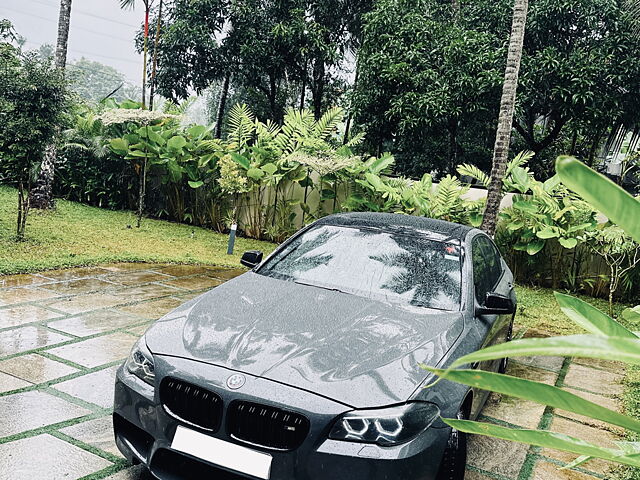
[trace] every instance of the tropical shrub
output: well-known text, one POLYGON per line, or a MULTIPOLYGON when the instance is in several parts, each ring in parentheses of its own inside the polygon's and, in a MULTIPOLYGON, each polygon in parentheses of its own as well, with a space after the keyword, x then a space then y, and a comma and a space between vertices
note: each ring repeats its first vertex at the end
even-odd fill
MULTIPOLYGON (((603 407, 557 387, 506 375, 473 369, 456 369, 462 366, 478 362, 503 358, 535 355, 584 357, 624 362, 630 365, 640 366, 640 337, 607 315, 579 299, 556 292, 556 297, 564 313, 588 334, 535 339, 518 340, 486 348, 462 357, 454 362, 447 371, 424 367, 440 377, 469 386, 529 400, 545 405, 575 413, 640 434, 640 420, 603 407)), ((553 432, 512 428, 474 421, 454 419, 443 419, 449 426, 463 432, 489 436, 573 453, 578 456, 568 467, 575 467, 593 458, 599 458, 634 467, 640 467, 640 442, 618 442, 617 448, 603 448, 578 438, 553 432)), ((603 213, 635 242, 640 242, 640 202, 609 180, 570 157, 560 157, 557 162, 557 172, 563 182, 597 210, 603 213)), ((628 324, 640 325, 640 306, 624 311, 622 316, 628 324)))
POLYGON ((585 233, 584 237, 590 249, 604 260, 609 269, 609 315, 613 315, 613 298, 620 285, 621 280, 626 273, 632 270, 640 264, 640 244, 637 242, 621 228, 615 225, 609 225, 585 233))
POLYGON ((62 124, 68 100, 66 86, 61 74, 49 59, 43 59, 34 52, 24 53, 11 43, 17 38, 9 23, 3 22, 0 26, 0 119, 0 153, 7 182, 15 184, 18 189, 18 209, 16 235, 19 240, 23 240, 29 209, 29 194, 32 183, 37 176, 46 148, 52 141, 56 131, 62 124))

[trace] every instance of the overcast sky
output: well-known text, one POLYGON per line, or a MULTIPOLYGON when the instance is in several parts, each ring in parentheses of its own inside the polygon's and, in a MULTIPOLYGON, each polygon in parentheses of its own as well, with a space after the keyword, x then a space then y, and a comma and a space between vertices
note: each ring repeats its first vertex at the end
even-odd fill
MULTIPOLYGON (((124 11, 120 9, 118 0, 73 0, 72 6, 69 42, 68 61, 74 61, 82 57, 111 66, 122 72, 131 81, 138 85, 142 72, 142 57, 136 53, 133 43, 133 37, 144 16, 144 12, 141 1, 137 2, 136 10, 124 11)), ((0 0, 0 18, 7 18, 12 22, 18 33, 27 39, 27 48, 34 49, 43 44, 56 44, 59 9, 59 0, 0 0)))

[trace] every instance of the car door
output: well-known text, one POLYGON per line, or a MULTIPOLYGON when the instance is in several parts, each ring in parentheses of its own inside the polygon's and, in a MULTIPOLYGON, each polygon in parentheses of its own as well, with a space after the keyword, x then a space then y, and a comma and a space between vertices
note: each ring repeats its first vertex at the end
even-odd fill
MULTIPOLYGON (((512 274, 502 259, 497 249, 491 240, 482 233, 472 239, 472 258, 475 304, 479 306, 483 305, 487 293, 494 292, 514 298, 512 274)), ((501 343, 509 339, 513 314, 504 315, 477 315, 474 320, 485 334, 482 348, 501 343)), ((490 371, 498 371, 502 360, 490 360, 473 365, 474 368, 490 371)), ((486 399, 487 393, 483 392, 474 398, 474 410, 480 408, 486 399)))

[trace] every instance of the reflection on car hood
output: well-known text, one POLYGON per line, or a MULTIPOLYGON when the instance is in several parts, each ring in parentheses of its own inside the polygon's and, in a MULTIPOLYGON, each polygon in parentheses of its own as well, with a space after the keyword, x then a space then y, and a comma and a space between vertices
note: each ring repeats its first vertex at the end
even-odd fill
POLYGON ((436 365, 461 333, 463 327, 461 314, 414 307, 400 307, 351 295, 276 279, 249 272, 216 288, 178 308, 155 323, 146 334, 147 344, 153 353, 189 358, 266 378, 310 391, 357 408, 386 405, 406 401, 427 375, 419 364, 436 365))

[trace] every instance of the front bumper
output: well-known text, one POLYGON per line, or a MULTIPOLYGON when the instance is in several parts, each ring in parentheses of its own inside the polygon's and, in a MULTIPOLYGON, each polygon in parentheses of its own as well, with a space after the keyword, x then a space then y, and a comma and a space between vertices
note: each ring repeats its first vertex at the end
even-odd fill
MULTIPOLYGON (((324 480, 346 478, 350 480, 430 480, 435 478, 449 434, 449 428, 431 428, 408 443, 395 447, 385 447, 328 439, 328 433, 335 418, 352 408, 317 395, 262 378, 246 375, 247 382, 240 390, 230 390, 224 387, 227 378, 235 372, 224 368, 184 359, 155 356, 156 385, 168 374, 216 392, 227 406, 233 400, 243 400, 269 404, 304 414, 311 421, 310 431, 302 445, 293 451, 284 452, 258 447, 250 447, 273 456, 270 480, 324 480)), ((157 391, 121 368, 117 371, 114 406, 114 429, 117 446, 130 462, 144 464, 159 480, 175 480, 211 477, 233 480, 252 479, 237 472, 230 472, 171 449, 171 444, 179 421, 168 415, 160 403, 157 391)), ((225 430, 226 421, 223 415, 222 427, 211 436, 247 447, 247 445, 230 437, 225 430)))

